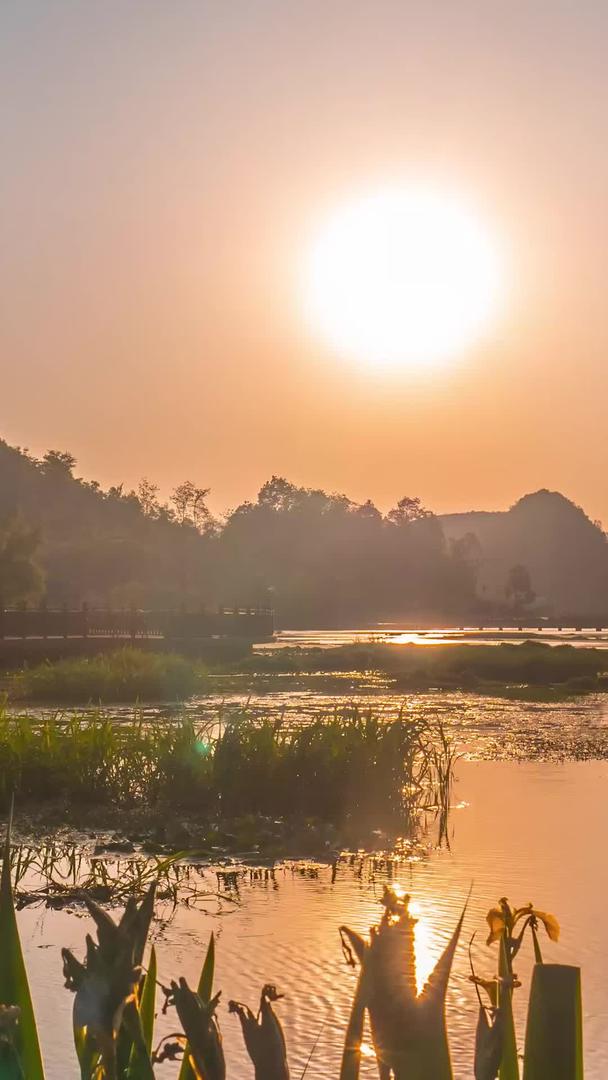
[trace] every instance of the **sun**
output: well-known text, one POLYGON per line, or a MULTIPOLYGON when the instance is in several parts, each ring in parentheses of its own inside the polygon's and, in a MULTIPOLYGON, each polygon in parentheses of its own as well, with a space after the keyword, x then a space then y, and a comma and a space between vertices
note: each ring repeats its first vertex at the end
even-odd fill
POLYGON ((338 353, 370 365, 425 366, 457 357, 477 342, 495 324, 504 298, 504 267, 499 244, 477 211, 446 191, 409 185, 378 190, 340 206, 320 227, 307 252, 304 267, 303 295, 305 316, 310 328, 338 353))

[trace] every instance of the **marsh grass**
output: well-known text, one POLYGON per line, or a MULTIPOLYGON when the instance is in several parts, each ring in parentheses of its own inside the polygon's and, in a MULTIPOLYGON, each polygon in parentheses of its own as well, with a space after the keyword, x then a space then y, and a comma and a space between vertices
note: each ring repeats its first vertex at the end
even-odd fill
POLYGON ((447 806, 454 761, 451 744, 440 726, 426 717, 403 714, 389 720, 371 710, 352 706, 303 726, 288 726, 282 717, 250 716, 245 710, 232 713, 219 709, 215 720, 199 723, 189 718, 144 720, 141 714, 116 722, 104 715, 40 718, 0 711, 0 801, 6 806, 14 792, 21 806, 59 798, 65 806, 88 804, 153 810, 164 807, 209 819, 250 814, 337 822, 373 819, 377 826, 398 822, 412 829, 419 812, 447 806))
POLYGON ((608 673, 608 651, 594 648, 580 648, 565 644, 553 646, 542 642, 529 641, 518 644, 441 644, 433 645, 377 643, 373 641, 330 648, 285 648, 257 653, 238 664, 239 671, 262 675, 289 673, 357 672, 382 673, 402 689, 453 688, 488 690, 494 687, 510 687, 521 693, 523 686, 542 687, 560 686, 574 693, 608 689, 608 679, 602 677, 608 673))
POLYGON ((203 666, 176 654, 145 652, 136 648, 127 647, 88 658, 83 657, 42 664, 23 672, 13 683, 13 689, 18 695, 33 701, 57 703, 104 703, 150 701, 183 701, 199 690, 204 679, 203 666))
POLYGON ((27 701, 60 704, 101 704, 139 702, 181 702, 194 695, 225 690, 233 675, 242 689, 242 678, 248 676, 266 689, 275 689, 278 676, 284 690, 286 677, 319 676, 329 680, 351 675, 377 676, 398 690, 461 689, 525 699, 556 700, 569 695, 608 690, 608 650, 534 642, 487 644, 402 645, 371 641, 329 648, 290 647, 253 653, 232 662, 220 655, 203 663, 179 655, 147 652, 129 647, 90 658, 78 658, 39 665, 13 676, 8 685, 10 697, 27 701))

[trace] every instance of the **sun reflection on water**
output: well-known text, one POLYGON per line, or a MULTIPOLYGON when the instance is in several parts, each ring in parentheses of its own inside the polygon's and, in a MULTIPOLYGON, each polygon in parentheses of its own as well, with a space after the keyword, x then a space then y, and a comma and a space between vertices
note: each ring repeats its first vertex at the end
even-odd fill
POLYGON ((440 952, 433 938, 431 922, 419 901, 411 900, 409 904, 409 912, 416 920, 414 932, 416 963, 416 982, 418 994, 420 993, 434 967, 440 952))

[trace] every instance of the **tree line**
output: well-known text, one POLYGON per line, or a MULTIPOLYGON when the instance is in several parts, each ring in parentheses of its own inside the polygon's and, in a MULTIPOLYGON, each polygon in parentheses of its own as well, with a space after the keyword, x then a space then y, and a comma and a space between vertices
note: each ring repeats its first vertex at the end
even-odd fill
POLYGON ((244 502, 221 518, 213 515, 208 506, 209 487, 186 479, 163 501, 156 484, 144 478, 133 491, 117 485, 104 490, 98 483, 77 476, 74 456, 53 449, 39 459, 0 440, 0 603, 9 606, 20 602, 160 609, 225 605, 274 606, 282 625, 295 627, 354 626, 378 622, 488 614, 496 617, 530 609, 559 614, 608 612, 608 544, 601 526, 560 493, 543 491, 524 496, 507 512, 437 517, 415 496, 404 496, 385 514, 370 501, 356 502, 341 494, 297 485, 276 475, 264 484, 254 500, 244 502))
POLYGON ((75 457, 64 451, 50 450, 40 459, 0 441, 0 598, 6 606, 20 601, 146 607, 234 604, 274 606, 284 626, 346 625, 436 611, 444 614, 468 609, 475 601, 476 568, 481 553, 473 535, 447 542, 439 520, 414 496, 405 496, 385 515, 370 501, 358 503, 342 495, 300 486, 276 475, 263 485, 254 501, 245 501, 220 520, 208 508, 209 487, 189 480, 179 484, 164 502, 156 484, 144 478, 134 491, 115 486, 103 490, 98 483, 75 476, 75 457))

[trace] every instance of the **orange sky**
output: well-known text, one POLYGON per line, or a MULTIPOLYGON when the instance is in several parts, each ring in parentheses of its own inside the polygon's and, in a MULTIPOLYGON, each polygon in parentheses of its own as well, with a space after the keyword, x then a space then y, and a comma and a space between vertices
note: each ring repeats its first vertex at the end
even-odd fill
POLYGON ((604 429, 608 385, 606 281, 608 161, 605 133, 607 5, 556 0, 408 4, 405 0, 228 0, 19 1, 0 10, 0 227, 0 354, 2 362, 1 434, 39 453, 48 447, 71 449, 82 473, 106 484, 148 475, 167 489, 185 476, 211 486, 215 508, 228 507, 253 493, 272 472, 388 506, 403 494, 419 494, 435 511, 505 507, 522 493, 543 486, 560 489, 608 524, 608 443, 604 429), (507 313, 481 346, 427 376, 363 368, 333 354, 301 326, 296 281, 299 262, 314 223, 351 195, 414 175, 465 195, 507 243, 514 278, 507 313))

